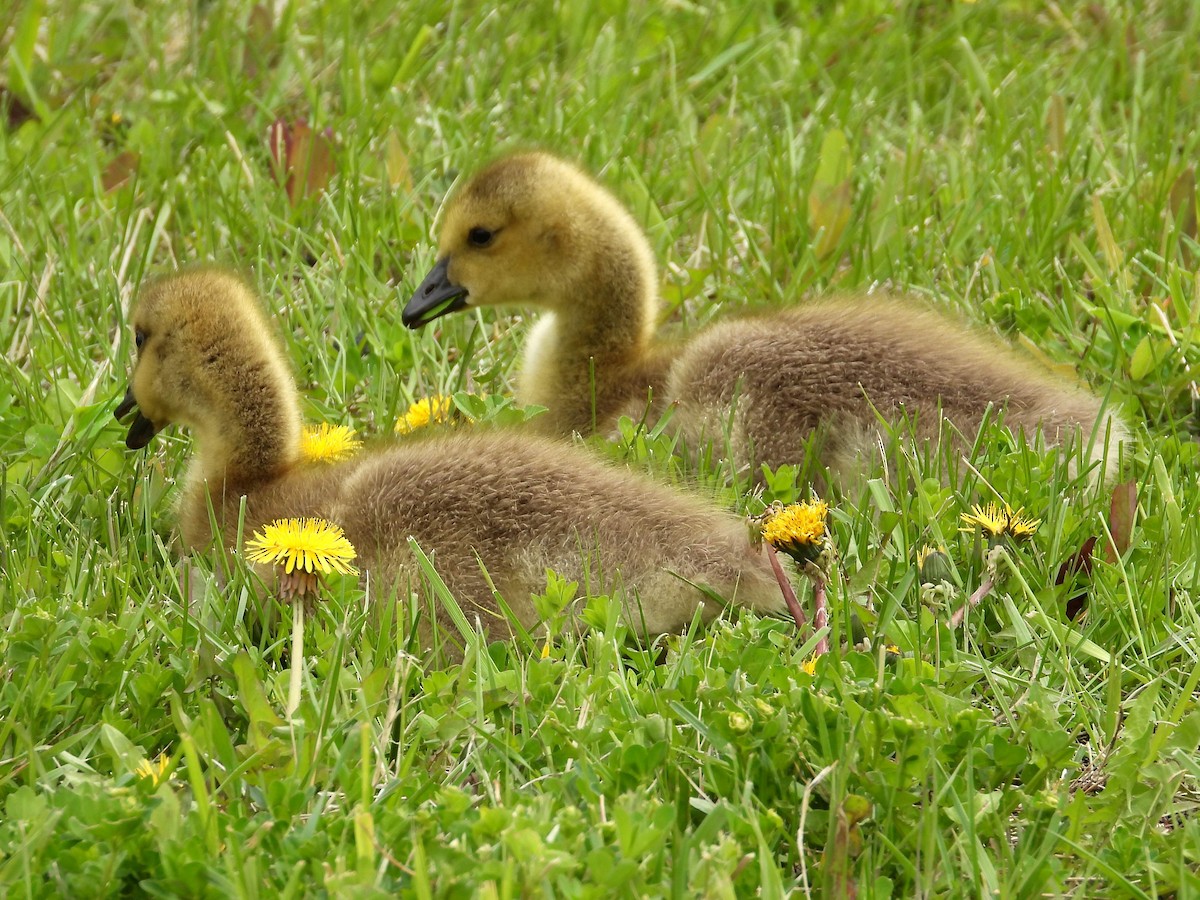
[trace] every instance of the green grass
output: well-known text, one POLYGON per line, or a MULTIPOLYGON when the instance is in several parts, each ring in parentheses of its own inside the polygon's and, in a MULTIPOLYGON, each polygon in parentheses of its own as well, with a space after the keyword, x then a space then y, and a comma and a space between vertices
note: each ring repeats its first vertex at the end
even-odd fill
MULTIPOLYGON (((1200 150, 1200 11, 1188 0, 1044 4, 1030 0, 736 4, 524 3, 503 8, 432 2, 281 4, 279 14, 223 0, 190 5, 33 1, 0 10, 0 450, 0 894, 555 896, 893 896, 1198 896, 1200 495, 1194 377, 1200 322, 1194 162, 1200 150), (353 585, 340 583, 308 622, 303 699, 287 722, 290 611, 263 607, 240 571, 224 586, 176 568, 170 501, 189 438, 163 434, 148 455, 126 454, 112 412, 132 356, 127 304, 145 274, 205 259, 247 268, 282 320, 310 415, 382 434, 413 398, 444 390, 509 391, 525 322, 489 313, 455 317, 414 336, 400 326, 400 308, 431 263, 438 206, 455 177, 511 146, 558 150, 601 174, 646 224, 663 266, 668 318, 687 330, 750 305, 796 303, 815 291, 880 287, 914 292, 1073 371, 1127 412, 1141 443, 1124 468, 1138 495, 1131 530, 1110 514, 1112 491, 1070 476, 1066 461, 1023 449, 989 428, 964 462, 946 450, 893 446, 866 480, 835 491, 832 652, 804 675, 807 651, 788 624, 744 615, 636 650, 613 623, 551 649, 469 639, 464 664, 422 667, 353 585), (958 633, 937 625, 984 577, 980 549, 958 529, 960 512, 999 495, 1045 521, 958 633), (289 203, 267 145, 271 122, 303 119, 332 135, 329 189, 289 203), (949 589, 921 588, 913 559, 924 544, 944 545, 954 569, 949 589), (1100 538, 1093 572, 1055 585, 1060 566, 1091 536, 1100 538), (135 772, 160 753, 170 761, 161 782, 135 772), (136 154, 136 176, 108 191, 118 164, 136 154), (1065 602, 1086 589, 1087 617, 1070 621, 1065 602), (875 649, 852 649, 854 620, 875 649), (1110 527, 1129 544, 1107 555, 1110 527)), ((595 448, 668 478, 719 485, 719 472, 671 464, 667 439, 632 432, 620 445, 595 448)), ((729 505, 755 512, 759 500, 722 488, 729 505)), ((782 478, 767 496, 796 493, 782 478)))

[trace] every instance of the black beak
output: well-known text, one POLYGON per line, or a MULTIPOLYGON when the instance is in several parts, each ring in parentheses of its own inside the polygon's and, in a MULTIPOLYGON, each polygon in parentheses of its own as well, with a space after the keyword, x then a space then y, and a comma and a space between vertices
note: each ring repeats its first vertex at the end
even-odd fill
POLYGON ((114 417, 119 421, 127 417, 130 412, 135 409, 137 404, 131 388, 127 388, 124 396, 121 402, 114 412, 114 417))
POLYGON ((417 289, 402 312, 402 323, 410 329, 417 329, 442 316, 466 308, 468 293, 466 289, 450 282, 447 274, 449 255, 441 259, 429 273, 417 289))
MULTIPOLYGON (((126 444, 129 449, 136 450, 144 448, 160 429, 156 426, 139 411, 131 426, 126 439, 126 444)), ((125 418, 136 409, 137 403, 131 388, 126 391, 123 399, 114 412, 114 417, 119 421, 125 418)))

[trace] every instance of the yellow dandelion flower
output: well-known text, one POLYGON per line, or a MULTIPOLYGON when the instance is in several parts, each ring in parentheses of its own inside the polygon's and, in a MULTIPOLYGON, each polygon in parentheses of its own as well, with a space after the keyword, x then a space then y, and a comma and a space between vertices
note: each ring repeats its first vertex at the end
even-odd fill
POLYGON ((822 500, 787 505, 773 512, 769 511, 762 532, 762 538, 777 549, 788 554, 798 561, 811 561, 817 559, 826 548, 828 541, 826 526, 828 504, 822 500))
POLYGON ((811 676, 815 675, 817 657, 813 656, 801 664, 802 671, 811 676))
POLYGON ((1040 519, 1028 518, 1022 515, 1023 509, 1018 508, 1015 512, 1009 509, 1008 514, 1007 533, 1016 541, 1027 540, 1037 531, 1041 523, 1040 519))
POLYGON ((171 761, 169 756, 165 754, 160 754, 155 761, 144 760, 135 768, 134 773, 143 780, 150 780, 155 787, 163 781, 165 772, 171 761))
POLYGON ((394 431, 399 434, 407 434, 434 423, 442 423, 447 421, 454 410, 453 402, 451 397, 442 395, 435 395, 414 402, 395 424, 394 431))
POLYGON ((257 532, 246 544, 247 556, 251 561, 281 566, 288 575, 295 570, 311 574, 325 575, 333 572, 355 575, 358 570, 349 562, 358 555, 339 526, 318 518, 277 519, 264 527, 262 533, 257 532))
POLYGON ((348 458, 356 453, 362 447, 362 442, 356 438, 354 429, 345 426, 322 423, 316 426, 305 426, 301 439, 301 451, 305 460, 312 462, 337 462, 348 458))
POLYGON ((1017 541, 1028 540, 1038 529, 1042 520, 1024 517, 1022 507, 1015 510, 1007 504, 990 503, 985 506, 974 505, 971 512, 961 514, 961 520, 969 526, 959 530, 966 533, 974 533, 977 528, 989 538, 994 539, 1006 535, 1017 541))
POLYGON ((962 532, 973 533, 977 528, 990 537, 998 537, 1004 533, 1007 523, 1007 516, 998 503, 990 503, 985 506, 977 504, 973 506, 971 512, 961 514, 962 521, 971 527, 960 528, 962 532))

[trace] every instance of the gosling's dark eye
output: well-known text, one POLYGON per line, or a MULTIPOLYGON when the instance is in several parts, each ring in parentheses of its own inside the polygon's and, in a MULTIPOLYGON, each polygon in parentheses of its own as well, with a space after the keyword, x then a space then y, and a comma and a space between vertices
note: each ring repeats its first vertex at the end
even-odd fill
POLYGON ((491 244, 495 236, 495 232, 485 228, 479 227, 472 227, 468 233, 468 241, 473 247, 484 248, 491 244))
POLYGON ((135 344, 138 350, 141 349, 145 341, 145 333, 140 329, 135 331, 135 344))

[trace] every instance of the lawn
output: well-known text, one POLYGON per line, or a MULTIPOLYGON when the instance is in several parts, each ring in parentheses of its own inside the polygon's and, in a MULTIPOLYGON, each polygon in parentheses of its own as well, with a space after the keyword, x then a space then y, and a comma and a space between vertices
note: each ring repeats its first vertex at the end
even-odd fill
MULTIPOLYGON (((861 0, 833 3, 445 3, 28 1, 0 9, 0 519, 0 896, 360 896, 1200 896, 1200 551, 1196 376, 1200 327, 1195 161, 1200 153, 1200 8, 1189 1, 861 0), (401 326, 400 309, 433 261, 438 208, 456 179, 508 149, 533 146, 557 151, 597 173, 645 223, 661 264, 667 326, 688 332, 749 307, 790 306, 825 291, 909 291, 1087 383, 1125 413, 1139 441, 1115 481, 1088 480, 1063 456, 1025 448, 994 424, 971 436, 968 454, 895 439, 857 482, 831 485, 831 652, 811 664, 812 642, 787 621, 733 615, 640 648, 613 622, 575 640, 492 643, 468 633, 464 661, 418 660, 352 581, 339 580, 307 619, 299 709, 288 718, 292 610, 261 599, 244 567, 216 580, 205 558, 186 576, 172 537, 172 499, 191 438, 173 429, 135 455, 112 416, 134 354, 128 307, 146 276, 210 260, 247 271, 279 318, 310 417, 385 439, 411 402, 434 393, 510 394, 528 318, 489 311, 447 318, 416 334, 401 326), (999 564, 990 596, 954 631, 945 620, 988 575, 985 551, 960 516, 995 499, 1023 508, 1041 527, 999 564), (944 548, 941 574, 917 570, 923 547, 944 548)), ((809 472, 774 472, 761 495, 672 457, 669 437, 628 425, 621 441, 588 440, 591 450, 754 515, 770 500, 809 497, 809 472)))

